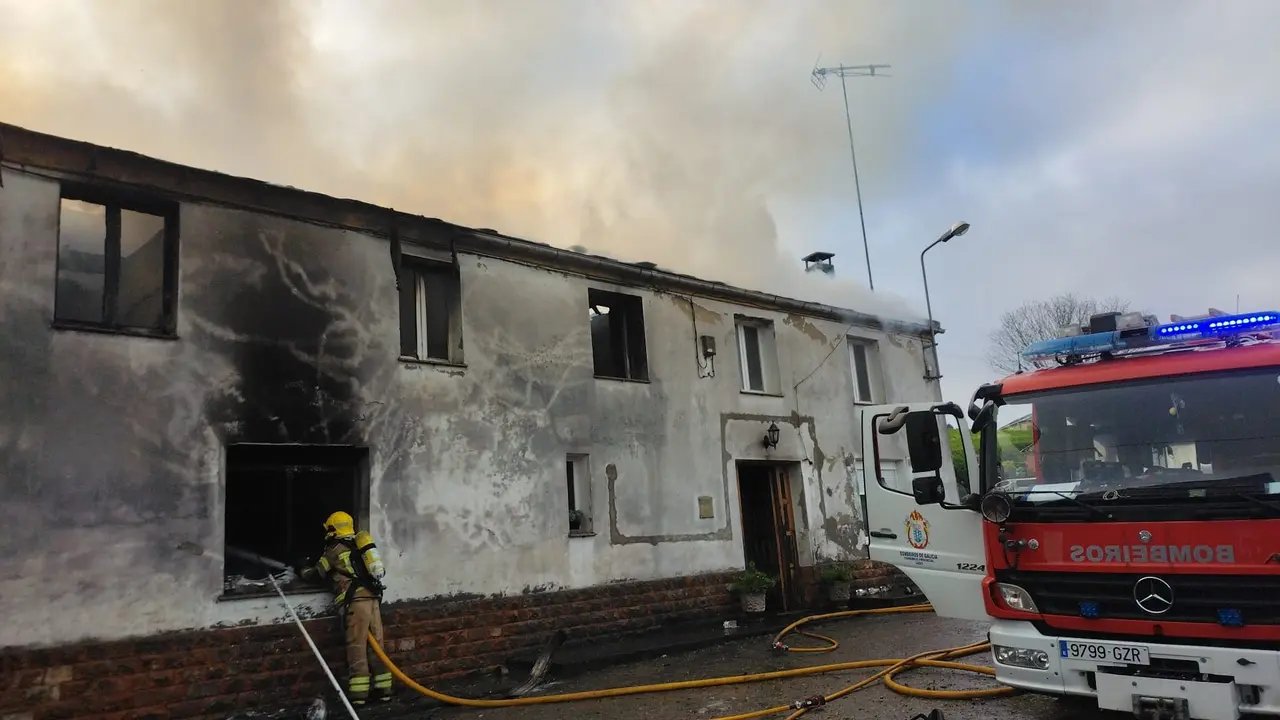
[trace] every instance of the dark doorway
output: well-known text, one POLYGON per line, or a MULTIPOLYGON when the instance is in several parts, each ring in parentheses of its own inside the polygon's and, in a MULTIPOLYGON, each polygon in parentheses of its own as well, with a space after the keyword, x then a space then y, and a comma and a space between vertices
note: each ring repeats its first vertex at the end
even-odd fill
MULTIPOLYGON (((367 449, 347 446, 269 445, 228 445, 226 458, 225 543, 224 582, 237 576, 258 579, 278 570, 246 558, 246 554, 257 555, 289 565, 318 558, 324 543, 324 522, 331 513, 341 510, 350 513, 363 530, 362 519, 367 516, 367 486, 364 481, 367 449)), ((261 589, 226 586, 224 594, 258 593, 261 589)), ((303 590, 303 582, 292 589, 303 590)))
POLYGON ((799 581, 795 526, 789 466, 755 462, 738 462, 738 473, 745 559, 749 563, 754 562, 757 568, 780 579, 768 596, 769 608, 780 611, 793 610, 801 606, 801 589, 799 581))

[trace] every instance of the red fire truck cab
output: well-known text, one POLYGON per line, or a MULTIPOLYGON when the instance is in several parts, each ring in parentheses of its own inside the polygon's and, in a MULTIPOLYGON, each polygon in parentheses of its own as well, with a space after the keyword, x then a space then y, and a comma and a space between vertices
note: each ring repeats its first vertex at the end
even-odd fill
POLYGON ((863 465, 875 474, 861 485, 871 558, 898 566, 921 588, 941 616, 987 621, 998 681, 1044 695, 1095 697, 1100 708, 1146 716, 1216 720, 1248 713, 1280 716, 1280 345, 1269 332, 1280 327, 1280 313, 1210 314, 1161 324, 1144 314, 1106 314, 1023 351, 1027 361, 1056 366, 1016 374, 978 389, 966 415, 954 402, 872 406, 862 412, 863 465), (879 468, 906 461, 910 484, 888 483, 879 468))

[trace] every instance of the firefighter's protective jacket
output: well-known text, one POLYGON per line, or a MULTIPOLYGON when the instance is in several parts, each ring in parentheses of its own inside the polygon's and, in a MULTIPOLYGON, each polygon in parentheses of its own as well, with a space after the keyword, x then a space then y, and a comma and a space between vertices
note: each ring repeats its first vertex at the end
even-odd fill
POLYGON ((314 568, 315 572, 330 582, 335 593, 335 603, 341 606, 347 604, 352 600, 364 598, 381 598, 381 590, 373 579, 365 570, 359 557, 352 557, 356 550, 353 538, 338 538, 330 540, 314 568))

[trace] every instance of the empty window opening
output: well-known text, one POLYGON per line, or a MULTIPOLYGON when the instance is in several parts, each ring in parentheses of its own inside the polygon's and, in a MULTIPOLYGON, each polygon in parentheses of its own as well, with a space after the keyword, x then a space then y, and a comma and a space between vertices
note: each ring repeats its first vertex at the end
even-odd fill
POLYGON ((642 300, 636 296, 591 289, 589 293, 589 317, 593 351, 594 373, 597 377, 641 381, 649 381, 642 300))
POLYGON ((880 370, 878 352, 874 343, 849 337, 848 343, 850 350, 850 364, 853 383, 854 401, 858 404, 874 404, 880 396, 879 379, 880 370))
POLYGON ((178 213, 176 203, 118 199, 98 191, 64 188, 60 204, 55 310, 55 320, 58 325, 155 334, 170 334, 174 331, 178 213))
MULTIPOLYGON (((229 445, 226 458, 224 596, 272 594, 272 586, 252 583, 282 571, 271 563, 281 563, 291 567, 317 561, 325 543, 324 522, 333 512, 344 511, 355 517, 358 530, 366 527, 361 518, 367 516, 366 449, 347 446, 283 445, 229 445)), ((287 591, 310 592, 320 588, 316 584, 295 580, 282 587, 287 591)))
POLYGON ((570 535, 589 535, 593 533, 592 520, 592 494, 591 479, 588 456, 584 454, 568 454, 566 458, 566 486, 568 503, 569 531, 570 535))
POLYGON ((774 325, 771 321, 755 319, 740 319, 737 323, 737 328, 743 391, 761 393, 776 394, 780 393, 780 386, 774 325))
POLYGON ((400 298, 400 320, 401 356, 406 358, 454 363, 462 363, 462 349, 460 284, 456 268, 450 264, 407 258, 402 263, 400 298))

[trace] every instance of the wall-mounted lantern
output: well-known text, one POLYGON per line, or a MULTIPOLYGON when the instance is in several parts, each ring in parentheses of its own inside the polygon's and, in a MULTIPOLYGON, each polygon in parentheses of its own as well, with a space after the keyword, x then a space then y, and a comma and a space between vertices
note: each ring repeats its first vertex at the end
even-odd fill
POLYGON ((767 449, 777 447, 779 440, 780 429, 775 423, 771 423, 763 439, 763 446, 767 449))

